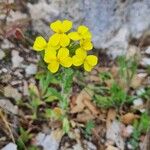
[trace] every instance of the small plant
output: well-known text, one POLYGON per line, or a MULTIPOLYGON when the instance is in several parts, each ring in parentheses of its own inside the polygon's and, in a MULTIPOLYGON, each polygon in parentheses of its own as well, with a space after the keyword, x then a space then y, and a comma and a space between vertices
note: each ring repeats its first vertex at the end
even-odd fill
POLYGON ((88 137, 92 134, 92 130, 95 126, 94 122, 91 120, 90 120, 86 123, 84 132, 86 137, 88 137))
POLYGON ((17 140, 16 143, 19 150, 27 150, 26 144, 32 137, 32 133, 31 135, 28 131, 24 130, 21 126, 20 129, 20 135, 17 140))
POLYGON ((127 94, 130 86, 131 81, 137 70, 137 64, 136 59, 127 60, 125 56, 120 56, 117 61, 119 68, 118 77, 117 79, 113 77, 113 75, 109 72, 101 72, 99 75, 100 78, 102 82, 98 85, 97 86, 96 88, 94 87, 95 94, 94 99, 96 104, 100 107, 107 108, 114 107, 118 108, 122 106, 123 104, 127 103, 131 103, 134 99, 134 97, 127 94), (118 79, 122 81, 125 85, 126 89, 123 87, 118 83, 118 79), (106 82, 111 80, 111 86, 109 87, 106 86, 106 82))
POLYGON ((134 150, 135 148, 135 150, 139 148, 140 135, 141 136, 143 134, 145 134, 149 131, 150 127, 150 117, 147 113, 143 113, 139 121, 137 120, 134 122, 133 127, 134 125, 134 130, 131 137, 130 143, 133 147, 134 150))
MULTIPOLYGON (((83 66, 84 70, 88 71, 88 72, 92 70, 95 65, 96 65, 98 60, 96 56, 92 55, 88 55, 88 51, 92 50, 93 46, 91 41, 92 35, 87 26, 82 25, 78 27, 77 31, 68 33, 72 27, 72 22, 68 20, 62 21, 58 20, 50 24, 50 27, 54 33, 47 42, 42 36, 38 36, 35 40, 33 47, 34 51, 40 51, 41 56, 41 60, 40 65, 42 69, 42 73, 37 74, 37 79, 39 80, 40 90, 41 90, 40 99, 47 103, 55 101, 58 101, 58 106, 52 109, 46 108, 45 112, 47 117, 49 116, 56 119, 61 120, 64 132, 67 133, 69 130, 69 120, 67 114, 68 112, 69 98, 72 87, 73 78, 76 74, 75 67, 83 66), (58 115, 58 109, 59 111, 61 115, 58 115), (48 72, 45 66, 47 66, 48 72), (57 107, 57 112, 56 110, 57 107)), ((37 110, 35 107, 35 112, 37 110)))

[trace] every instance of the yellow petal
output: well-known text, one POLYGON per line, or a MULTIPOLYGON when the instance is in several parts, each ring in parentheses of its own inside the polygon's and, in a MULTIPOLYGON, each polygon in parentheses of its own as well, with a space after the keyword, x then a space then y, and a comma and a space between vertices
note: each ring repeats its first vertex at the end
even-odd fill
POLYGON ((80 46, 85 50, 90 50, 94 47, 93 46, 92 42, 88 39, 84 40, 81 40, 80 42, 80 46))
POLYGON ((71 67, 72 63, 72 58, 70 57, 66 57, 68 58, 65 58, 62 60, 60 62, 63 67, 68 67, 66 68, 71 67))
POLYGON ((85 60, 84 65, 84 69, 89 72, 90 71, 92 70, 93 66, 89 65, 85 60))
POLYGON ((58 71, 59 67, 59 63, 56 61, 52 61, 48 66, 48 71, 49 69, 52 73, 56 73, 58 71))
POLYGON ((42 36, 38 36, 35 40, 33 47, 33 49, 37 51, 41 51, 45 49, 47 45, 46 41, 42 36))
POLYGON ((47 45, 47 47, 51 47, 57 50, 58 49, 60 48, 60 44, 59 44, 55 46, 53 46, 50 39, 51 39, 50 37, 47 45))
POLYGON ((63 23, 59 20, 56 21, 50 24, 50 28, 55 32, 57 33, 61 32, 62 24, 63 23))
POLYGON ((88 31, 86 32, 82 35, 83 39, 91 39, 92 37, 92 36, 91 32, 88 31))
POLYGON ((72 64, 75 66, 79 66, 83 64, 84 60, 76 55, 75 54, 72 58, 72 64))
POLYGON ((62 23, 62 29, 63 33, 68 32, 72 27, 72 22, 68 20, 64 20, 62 23))
POLYGON ((69 50, 66 48, 60 48, 58 52, 58 55, 57 56, 59 60, 63 60, 65 58, 69 56, 69 50))
POLYGON ((81 48, 78 48, 75 53, 80 59, 85 59, 87 55, 87 52, 81 48))
POLYGON ((56 33, 52 35, 49 40, 50 44, 54 47, 59 45, 61 36, 61 34, 56 33))
POLYGON ((98 58, 96 56, 92 55, 88 55, 85 60, 90 66, 95 66, 97 64, 98 60, 98 58))
POLYGON ((61 46, 64 47, 68 46, 70 42, 70 41, 69 37, 65 34, 61 34, 60 43, 61 46))
POLYGON ((88 31, 88 27, 87 27, 83 25, 82 25, 78 27, 78 33, 83 34, 87 32, 88 31))
POLYGON ((56 50, 54 48, 50 47, 48 47, 45 51, 44 57, 44 61, 47 63, 51 63, 52 61, 56 60, 56 50))
POLYGON ((72 32, 68 34, 69 38, 75 41, 78 40, 82 39, 81 38, 81 36, 77 33, 79 32, 72 32))

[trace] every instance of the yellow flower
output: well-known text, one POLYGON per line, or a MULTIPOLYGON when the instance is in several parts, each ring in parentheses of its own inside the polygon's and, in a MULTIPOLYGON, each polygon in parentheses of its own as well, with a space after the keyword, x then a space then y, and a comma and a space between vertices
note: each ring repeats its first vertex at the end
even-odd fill
POLYGON ((35 40, 34 42, 33 49, 37 51, 41 51, 45 49, 47 47, 47 43, 45 39, 41 36, 38 36, 35 40))
POLYGON ((83 25, 82 25, 78 27, 77 32, 72 32, 68 34, 69 38, 75 41, 77 40, 86 39, 91 39, 92 37, 91 33, 88 28, 89 27, 87 27, 83 25))
POLYGON ((81 40, 80 42, 80 46, 82 49, 87 51, 92 49, 93 47, 93 45, 90 39, 84 39, 86 40, 81 40))
POLYGON ((97 64, 98 60, 96 56, 92 55, 87 55, 87 52, 83 50, 79 49, 78 50, 77 48, 76 53, 72 58, 72 62, 74 66, 81 66, 83 64, 85 70, 89 72, 90 71, 91 71, 93 67, 97 64))
POLYGON ((65 33, 68 32, 72 27, 72 22, 68 20, 65 20, 61 22, 62 21, 58 20, 56 21, 52 23, 51 22, 50 28, 55 32, 57 32, 51 36, 50 41, 52 45, 52 46, 61 45, 59 46, 65 47, 69 45, 70 41, 70 40, 67 34, 65 33))
POLYGON ((66 48, 60 48, 58 51, 58 55, 57 52, 55 49, 51 48, 51 49, 45 51, 45 54, 44 59, 47 64, 48 62, 48 69, 53 73, 57 72, 59 68, 60 64, 64 67, 68 67, 67 68, 71 66, 72 64, 72 59, 73 58, 69 57, 69 50, 66 48))

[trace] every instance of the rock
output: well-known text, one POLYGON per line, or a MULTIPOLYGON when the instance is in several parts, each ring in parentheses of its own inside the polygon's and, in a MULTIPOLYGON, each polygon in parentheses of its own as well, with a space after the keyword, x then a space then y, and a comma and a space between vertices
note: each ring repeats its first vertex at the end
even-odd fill
POLYGON ((40 146, 41 146, 45 149, 43 150, 57 150, 59 146, 59 144, 63 134, 61 130, 54 130, 56 131, 52 131, 50 135, 47 135, 43 133, 39 133, 36 137, 35 141, 35 145, 40 146))
POLYGON ((7 85, 9 86, 4 87, 4 94, 7 98, 8 97, 12 98, 16 100, 20 100, 22 96, 21 95, 16 88, 11 87, 13 86, 7 85))
MULTIPOLYGON (((27 8, 28 6, 31 17, 34 29, 35 30, 41 33, 42 34, 46 34, 46 35, 50 33, 49 23, 56 19, 58 17, 59 13, 59 9, 56 8, 56 6, 50 6, 53 4, 50 4, 48 5, 45 0, 42 0, 40 1, 36 4, 34 4, 28 3, 27 8), (45 23, 46 21, 46 25, 45 23)), ((50 3, 52 3, 51 0, 50 3)))
POLYGON ((111 125, 107 130, 106 135, 107 140, 111 140, 111 141, 115 142, 115 143, 119 149, 123 150, 124 148, 124 141, 121 135, 121 131, 122 129, 121 128, 122 124, 116 120, 114 120, 111 125))
POLYGON ((113 57, 111 58, 116 58, 116 57, 121 55, 125 55, 125 54, 127 51, 128 45, 129 35, 129 31, 127 27, 122 27, 114 37, 108 42, 104 45, 103 44, 103 48, 108 48, 108 52, 107 53, 113 57))
POLYGON ((131 45, 130 45, 126 53, 126 57, 127 59, 131 59, 136 58, 136 60, 140 60, 141 56, 140 50, 137 46, 131 45))
POLYGON ((17 145, 13 143, 10 143, 8 144, 4 147, 0 150, 17 150, 17 145))
POLYGON ((28 19, 27 14, 23 13, 20 12, 22 11, 11 11, 9 17, 7 18, 7 22, 13 22, 17 21, 21 19, 22 20, 23 19, 27 19, 27 17, 28 19))
POLYGON ((141 61, 140 65, 141 63, 141 65, 146 67, 150 65, 150 58, 144 57, 141 61))
POLYGON ((140 98, 138 98, 133 101, 134 106, 139 106, 143 105, 143 100, 140 98))
POLYGON ((8 99, 0 99, 0 107, 4 109, 5 110, 6 110, 11 113, 14 114, 18 114, 18 107, 13 105, 8 99))
POLYGON ((37 70, 37 66, 35 64, 31 64, 25 68, 26 75, 28 76, 36 74, 37 70))
POLYGON ((4 39, 1 45, 1 49, 7 49, 15 47, 9 40, 5 39, 4 39))
POLYGON ((74 145, 73 146, 72 150, 84 150, 81 144, 79 143, 78 143, 74 145))
POLYGON ((126 20, 132 37, 136 38, 140 38, 145 31, 145 30, 149 28, 150 22, 150 16, 146 14, 150 14, 150 0, 149 2, 146 0, 144 0, 140 2, 136 2, 136 1, 129 5, 128 6, 126 10, 127 15, 126 13, 127 20, 126 20), (145 20, 149 19, 148 20, 148 21, 145 20))
POLYGON ((115 57, 118 55, 124 54, 126 53, 129 41, 133 38, 139 38, 149 29, 150 23, 150 16, 147 14, 150 14, 150 0, 133 1, 135 0, 128 1, 108 0, 95 0, 91 2, 91 0, 78 0, 74 1, 68 0, 42 0, 36 4, 32 4, 28 3, 29 12, 33 20, 33 24, 34 30, 47 35, 50 31, 49 27, 49 23, 57 19, 71 19, 74 23, 74 28, 81 24, 85 24, 89 27, 93 34, 93 39, 94 47, 98 49, 108 49, 108 53, 115 57))
POLYGON ((123 137, 127 138, 130 137, 133 132, 134 127, 131 125, 129 125, 123 129, 122 133, 123 137))
POLYGON ((97 150, 96 146, 92 143, 88 141, 84 140, 84 144, 86 145, 86 149, 89 150, 97 150))
POLYGON ((20 67, 22 62, 23 62, 24 59, 23 58, 19 56, 19 52, 15 50, 13 50, 12 53, 12 59, 11 57, 13 68, 20 67))
POLYGON ((145 53, 150 55, 150 45, 145 51, 145 53))
POLYGON ((4 50, 3 52, 0 48, 0 60, 2 60, 5 56, 4 50))
POLYGON ((144 94, 146 92, 144 88, 141 88, 137 90, 136 93, 139 97, 140 96, 144 94))

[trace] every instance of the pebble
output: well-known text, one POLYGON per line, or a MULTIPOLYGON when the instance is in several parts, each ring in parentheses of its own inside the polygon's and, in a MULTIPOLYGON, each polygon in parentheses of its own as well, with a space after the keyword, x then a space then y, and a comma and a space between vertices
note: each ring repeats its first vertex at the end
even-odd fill
POLYGON ((7 85, 9 86, 4 87, 4 94, 7 98, 8 97, 12 98, 16 100, 20 100, 22 96, 21 95, 16 88, 11 87, 13 86, 7 85))
POLYGON ((145 93, 145 89, 143 88, 141 88, 137 90, 136 93, 139 97, 140 96, 145 93))
POLYGON ((19 57, 19 52, 15 50, 13 50, 11 54, 12 54, 12 58, 11 59, 13 68, 20 67, 21 67, 21 63, 22 63, 24 59, 20 56, 19 57))
POLYGON ((0 48, 0 60, 2 60, 5 56, 4 50, 3 52, 0 48))
POLYGON ((150 45, 145 51, 146 54, 150 54, 150 45))
POLYGON ((150 58, 145 57, 145 58, 142 59, 141 64, 141 65, 145 66, 149 66, 150 64, 150 58))
POLYGON ((35 64, 31 64, 25 68, 26 75, 28 76, 36 74, 37 70, 37 66, 35 64))
POLYGON ((44 147, 43 148, 43 150, 58 150, 59 144, 61 139, 63 135, 63 132, 60 130, 54 130, 56 131, 52 131, 51 134, 47 135, 41 132, 37 135, 35 141, 35 145, 40 146, 44 147))
POLYGON ((143 100, 140 98, 138 98, 133 101, 134 106, 139 106, 143 105, 143 100))
POLYGON ((8 144, 4 147, 0 150, 17 150, 17 145, 13 143, 10 143, 8 144))
POLYGON ((9 40, 5 39, 4 39, 1 45, 1 49, 7 49, 15 47, 14 46, 14 44, 12 44, 9 40))
POLYGON ((3 108, 3 109, 8 111, 12 113, 13 114, 18 114, 18 107, 14 105, 9 101, 11 100, 5 99, 0 99, 0 107, 3 108))

